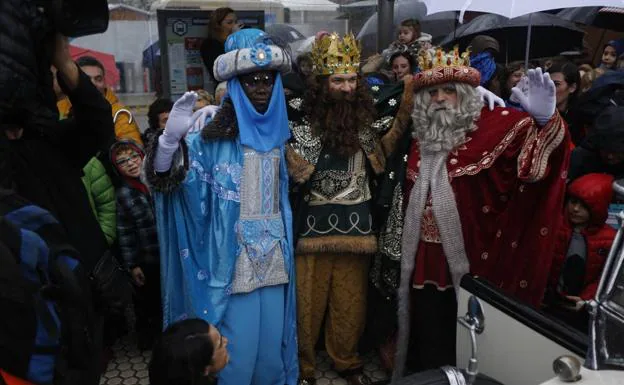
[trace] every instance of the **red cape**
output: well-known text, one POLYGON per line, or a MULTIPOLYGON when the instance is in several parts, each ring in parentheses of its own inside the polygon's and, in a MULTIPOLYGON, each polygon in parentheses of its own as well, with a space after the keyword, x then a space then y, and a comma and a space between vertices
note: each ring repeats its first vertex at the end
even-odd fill
MULTIPOLYGON (((497 108, 493 111, 484 108, 477 123, 478 129, 468 135, 469 141, 448 156, 448 170, 461 220, 463 236, 472 274, 486 278, 512 296, 536 306, 540 304, 547 284, 565 191, 570 151, 570 138, 563 120, 558 113, 542 128, 538 128, 528 114, 511 109, 497 108)), ((406 189, 408 196, 418 172, 418 143, 414 142, 411 150, 406 189)))

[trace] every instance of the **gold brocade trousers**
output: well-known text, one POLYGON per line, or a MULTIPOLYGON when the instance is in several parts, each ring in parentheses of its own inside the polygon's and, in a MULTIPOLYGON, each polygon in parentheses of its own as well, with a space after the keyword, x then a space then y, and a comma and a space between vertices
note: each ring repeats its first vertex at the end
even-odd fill
POLYGON ((363 365, 358 353, 358 344, 365 326, 367 291, 367 281, 370 259, 369 255, 339 253, 308 253, 296 255, 297 300, 298 314, 298 341, 301 378, 314 378, 316 359, 315 348, 326 312, 325 337, 325 347, 337 371, 356 369, 363 365))

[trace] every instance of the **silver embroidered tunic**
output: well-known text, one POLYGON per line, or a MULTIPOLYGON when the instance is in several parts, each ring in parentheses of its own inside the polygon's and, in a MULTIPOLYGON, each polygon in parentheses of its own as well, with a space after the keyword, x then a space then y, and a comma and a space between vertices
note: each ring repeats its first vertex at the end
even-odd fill
POLYGON ((244 161, 240 187, 240 217, 236 229, 240 247, 236 264, 231 293, 247 293, 259 288, 288 283, 288 278, 285 267, 281 244, 285 237, 285 231, 279 207, 279 185, 280 153, 278 149, 263 153, 256 152, 252 149, 244 147, 244 161))
POLYGON ((309 209, 305 227, 300 235, 302 237, 319 237, 331 235, 347 235, 354 236, 369 235, 373 233, 369 202, 371 198, 364 154, 361 150, 347 158, 323 153, 318 160, 316 171, 311 178, 311 189, 309 203, 309 209))

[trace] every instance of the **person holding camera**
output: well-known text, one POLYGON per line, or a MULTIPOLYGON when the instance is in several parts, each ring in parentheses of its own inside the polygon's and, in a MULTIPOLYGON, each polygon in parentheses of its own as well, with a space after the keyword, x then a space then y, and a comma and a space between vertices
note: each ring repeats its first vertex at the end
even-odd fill
MULTIPOLYGON (((110 105, 97 89, 71 58, 67 38, 57 33, 55 38, 47 41, 43 52, 37 52, 37 62, 32 66, 37 66, 36 93, 31 96, 0 98, 0 187, 12 190, 34 204, 50 212, 67 236, 67 242, 77 250, 80 262, 91 279, 94 305, 98 307, 98 314, 91 320, 94 332, 92 336, 94 353, 87 356, 89 362, 86 375, 76 384, 95 384, 99 383, 102 336, 101 331, 103 315, 112 309, 123 307, 130 293, 127 276, 120 274, 110 253, 108 243, 91 209, 88 197, 81 179, 84 165, 101 150, 107 149, 114 140, 114 132, 110 105), (46 95, 53 95, 50 65, 56 67, 59 86, 73 104, 73 116, 59 121, 55 105, 46 100, 46 95)), ((0 68, 4 79, 8 75, 16 78, 20 75, 11 67, 2 62, 0 68)), ((32 84, 22 84, 26 87, 32 84)))
MULTIPOLYGON (((84 56, 77 59, 76 63, 80 68, 90 79, 93 84, 111 105, 115 134, 117 139, 121 140, 126 139, 131 140, 142 146, 143 144, 139 127, 134 117, 127 107, 121 103, 118 97, 115 93, 106 83, 106 71, 102 63, 93 57, 88 56, 84 56)), ((68 98, 64 97, 57 102, 57 107, 61 116, 70 116, 72 109, 72 103, 68 98)))
POLYGON ((0 167, 3 187, 15 189, 20 195, 51 212, 67 231, 71 244, 79 250, 85 266, 92 269, 108 248, 107 242, 91 209, 86 192, 81 180, 83 166, 102 149, 107 149, 114 140, 114 133, 110 105, 70 57, 67 38, 58 34, 55 43, 55 49, 51 63, 57 70, 59 85, 72 102, 75 111, 72 118, 46 123, 50 127, 41 125, 41 121, 33 118, 23 106, 30 101, 22 101, 9 104, 5 101, 0 101, 0 139, 3 149, 0 153, 0 167))

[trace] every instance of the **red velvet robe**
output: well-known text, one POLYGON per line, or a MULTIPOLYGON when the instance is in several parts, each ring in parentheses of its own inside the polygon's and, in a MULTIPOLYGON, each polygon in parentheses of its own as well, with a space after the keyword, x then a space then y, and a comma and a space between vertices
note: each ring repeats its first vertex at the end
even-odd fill
MULTIPOLYGON (((562 118, 558 113, 541 129, 528 114, 511 109, 497 108, 493 111, 483 108, 476 132, 467 133, 468 142, 448 155, 448 171, 461 221, 463 236, 472 274, 487 279, 512 296, 536 306, 540 304, 547 284, 565 191, 570 151, 570 138, 562 118)), ((427 283, 434 283, 441 288, 451 286, 447 263, 440 242, 436 243, 437 227, 433 216, 426 208, 421 226, 421 236, 413 272, 401 272, 414 275, 413 285, 419 287, 427 283)), ((419 145, 415 140, 410 151, 405 192, 407 197, 418 176, 419 145)))

